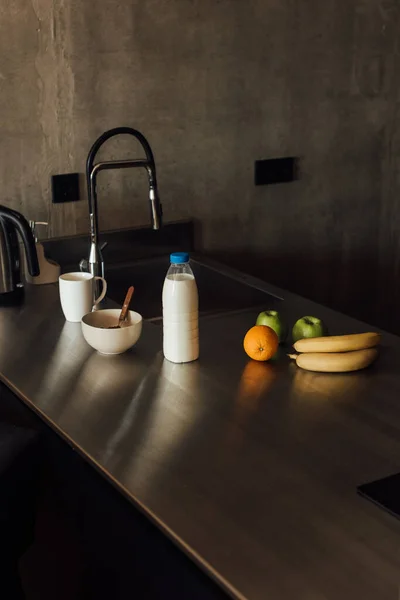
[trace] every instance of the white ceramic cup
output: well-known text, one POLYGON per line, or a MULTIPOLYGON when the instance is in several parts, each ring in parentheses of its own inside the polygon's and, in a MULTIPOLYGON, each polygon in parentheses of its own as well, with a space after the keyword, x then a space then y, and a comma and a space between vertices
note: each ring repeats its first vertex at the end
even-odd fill
POLYGON ((107 284, 104 278, 98 276, 94 277, 91 273, 83 272, 73 272, 60 275, 59 280, 59 288, 61 305, 66 320, 70 322, 80 322, 84 315, 92 311, 94 305, 99 304, 105 296, 107 291, 107 284), (94 300, 95 284, 95 280, 101 280, 103 285, 102 291, 99 297, 94 300))

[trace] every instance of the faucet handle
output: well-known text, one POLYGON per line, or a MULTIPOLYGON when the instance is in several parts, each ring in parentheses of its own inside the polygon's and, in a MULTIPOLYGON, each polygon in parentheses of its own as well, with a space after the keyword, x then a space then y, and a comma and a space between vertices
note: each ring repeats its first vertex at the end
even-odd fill
POLYGON ((83 258, 79 263, 79 268, 81 272, 87 272, 89 271, 89 267, 88 260, 83 258))
MULTIPOLYGON (((81 272, 89 272, 89 263, 88 259, 83 258, 79 263, 79 268, 81 272)), ((100 245, 100 249, 101 251, 106 248, 106 247, 108 244, 107 240, 100 245)))

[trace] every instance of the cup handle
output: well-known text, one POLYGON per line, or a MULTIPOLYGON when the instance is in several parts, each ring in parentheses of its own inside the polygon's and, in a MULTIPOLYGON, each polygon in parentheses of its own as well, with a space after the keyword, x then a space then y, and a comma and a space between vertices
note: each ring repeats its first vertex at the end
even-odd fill
POLYGON ((98 305, 104 298, 107 292, 107 284, 106 280, 102 277, 98 276, 95 276, 94 279, 97 280, 101 280, 102 282, 102 291, 98 298, 94 300, 94 305, 98 305))

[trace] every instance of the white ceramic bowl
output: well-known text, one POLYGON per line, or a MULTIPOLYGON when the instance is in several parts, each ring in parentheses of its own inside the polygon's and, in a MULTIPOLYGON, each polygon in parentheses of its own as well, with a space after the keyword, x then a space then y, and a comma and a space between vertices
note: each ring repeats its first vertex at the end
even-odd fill
POLYGON ((115 329, 109 329, 108 327, 116 325, 120 314, 120 309, 105 309, 92 312, 84 315, 81 322, 83 334, 87 343, 100 353, 109 355, 122 353, 134 346, 140 337, 142 329, 142 317, 139 313, 132 311, 128 312, 127 320, 121 328, 115 329))

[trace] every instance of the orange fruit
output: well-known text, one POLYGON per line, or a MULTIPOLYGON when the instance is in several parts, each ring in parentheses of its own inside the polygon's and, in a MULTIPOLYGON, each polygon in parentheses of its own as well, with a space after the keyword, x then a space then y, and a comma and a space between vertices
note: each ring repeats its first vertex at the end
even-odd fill
POLYGON ((279 344, 279 340, 277 335, 273 329, 268 326, 256 325, 251 328, 246 334, 243 343, 245 351, 250 358, 259 361, 264 361, 268 360, 277 352, 279 344))

